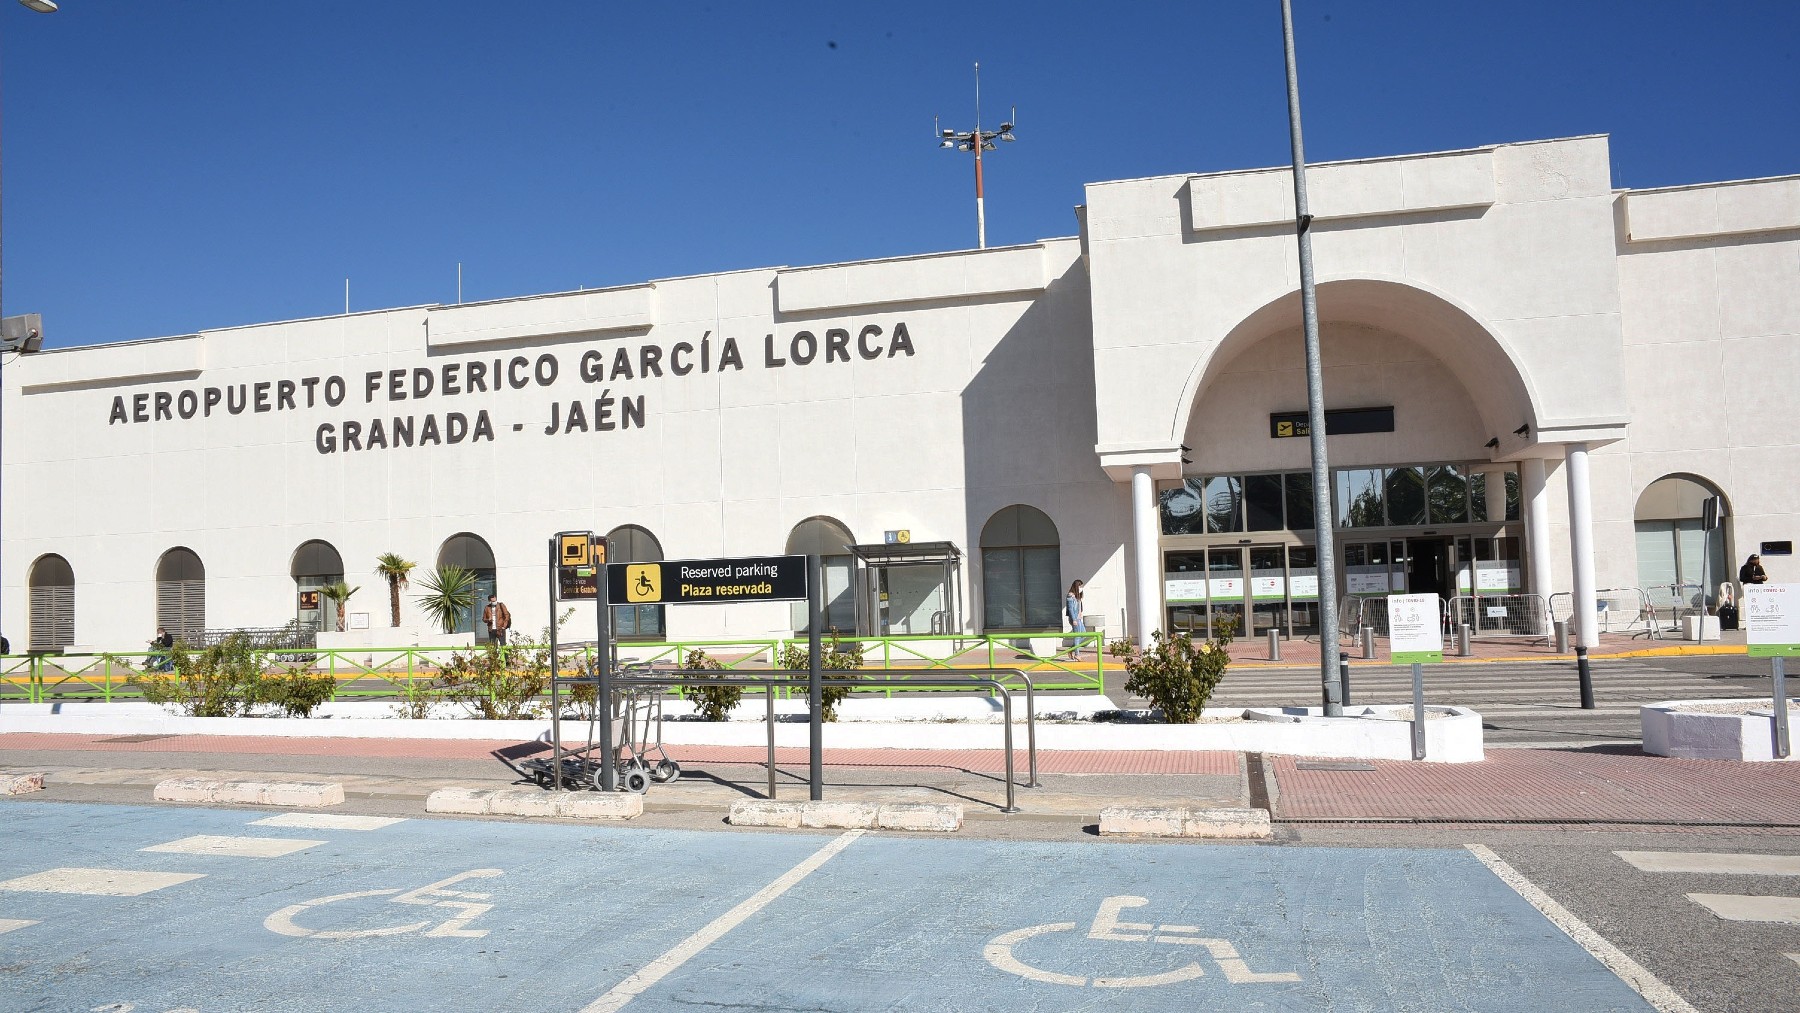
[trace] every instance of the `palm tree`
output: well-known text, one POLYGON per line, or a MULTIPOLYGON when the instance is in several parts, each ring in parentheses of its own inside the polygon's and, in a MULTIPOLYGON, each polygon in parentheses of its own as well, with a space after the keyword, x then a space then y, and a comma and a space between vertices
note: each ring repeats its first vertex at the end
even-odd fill
POLYGON ((345 629, 345 614, 348 599, 360 590, 360 586, 351 588, 340 578, 320 587, 320 594, 334 603, 336 612, 336 630, 342 633, 345 629))
POLYGON ((422 610, 447 634, 453 632, 459 621, 474 605, 476 593, 476 575, 472 570, 452 565, 442 565, 423 578, 421 582, 427 593, 415 596, 422 610))
POLYGON ((404 558, 398 554, 389 552, 378 557, 376 571, 387 581, 390 591, 390 599, 392 626, 397 629, 401 623, 401 606, 400 589, 408 583, 408 575, 417 564, 404 558))

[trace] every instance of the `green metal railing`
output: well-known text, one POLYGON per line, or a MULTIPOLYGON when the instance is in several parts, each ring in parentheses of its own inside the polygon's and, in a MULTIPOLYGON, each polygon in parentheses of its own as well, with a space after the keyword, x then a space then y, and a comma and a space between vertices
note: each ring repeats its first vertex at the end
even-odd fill
MULTIPOLYGON (((909 686, 909 679, 927 681, 944 672, 965 669, 1025 668, 1032 672, 1037 690, 1103 691, 1102 633, 1048 633, 999 636, 912 635, 881 637, 837 637, 839 646, 860 646, 865 653, 856 693, 945 692, 941 685, 909 686), (1053 643, 1050 652, 1040 654, 1030 646, 1033 641, 1053 643), (1071 655, 1071 645, 1092 656, 1071 655)), ((254 651, 268 674, 327 674, 336 682, 335 699, 404 699, 418 694, 420 680, 430 682, 454 654, 469 655, 470 647, 315 649, 274 648, 254 651)), ((151 652, 111 652, 96 654, 41 654, 0 656, 0 701, 43 703, 61 699, 108 702, 143 699, 133 679, 158 673, 151 668, 167 656, 151 652)), ((790 646, 806 647, 806 638, 781 638, 689 640, 619 644, 621 658, 681 668, 691 650, 703 650, 729 671, 779 668, 782 653, 790 646)), ((591 657, 592 643, 563 652, 563 665, 578 657, 583 665, 591 657)), ((509 648, 520 652, 544 648, 534 644, 509 648)))

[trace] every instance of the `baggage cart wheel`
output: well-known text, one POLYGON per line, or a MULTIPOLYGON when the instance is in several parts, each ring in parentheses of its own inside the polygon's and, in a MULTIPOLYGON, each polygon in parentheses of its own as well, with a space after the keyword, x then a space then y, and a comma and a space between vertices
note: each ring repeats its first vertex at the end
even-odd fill
POLYGON ((680 775, 680 768, 678 763, 670 759, 663 759, 657 763, 654 768, 650 770, 649 775, 652 781, 662 783, 674 780, 680 775))
POLYGON ((649 785, 649 777, 645 770, 635 766, 628 769, 621 774, 619 783, 626 791, 636 794, 645 794, 649 785))
POLYGON ((547 789, 551 788, 551 776, 547 770, 538 770, 532 772, 532 779, 540 788, 547 789))

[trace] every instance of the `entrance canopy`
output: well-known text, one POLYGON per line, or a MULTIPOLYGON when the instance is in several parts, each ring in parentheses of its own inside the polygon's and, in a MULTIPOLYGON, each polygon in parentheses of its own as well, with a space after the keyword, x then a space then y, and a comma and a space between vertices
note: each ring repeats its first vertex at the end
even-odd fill
POLYGON ((867 567, 859 626, 871 635, 946 634, 962 630, 962 606, 960 590, 960 549, 949 541, 857 544, 846 548, 867 567))

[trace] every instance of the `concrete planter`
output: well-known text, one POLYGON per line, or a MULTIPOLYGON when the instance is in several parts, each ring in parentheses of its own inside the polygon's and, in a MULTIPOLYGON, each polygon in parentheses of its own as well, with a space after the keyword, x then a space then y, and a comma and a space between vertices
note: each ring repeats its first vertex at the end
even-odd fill
MULTIPOLYGON (((1667 701, 1641 706, 1640 711, 1641 730, 1645 752, 1655 755, 1686 758, 1755 761, 1775 761, 1772 699, 1667 701)), ((1800 713, 1790 707, 1790 730, 1800 721, 1800 713)))

